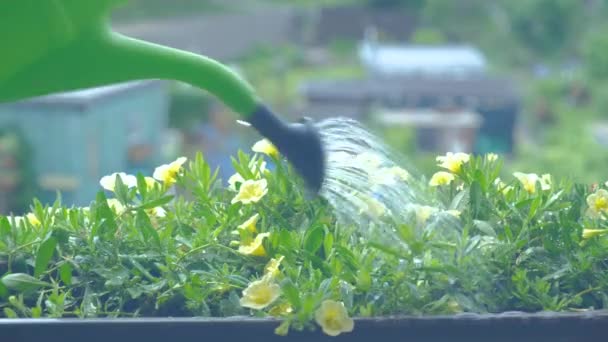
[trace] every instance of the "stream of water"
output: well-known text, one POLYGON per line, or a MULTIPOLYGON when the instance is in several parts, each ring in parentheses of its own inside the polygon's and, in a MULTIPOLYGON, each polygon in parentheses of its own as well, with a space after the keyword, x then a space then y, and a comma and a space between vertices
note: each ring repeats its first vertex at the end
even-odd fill
MULTIPOLYGON (((428 225, 432 221, 427 219, 439 209, 433 205, 433 198, 425 181, 406 158, 387 146, 381 139, 368 131, 357 121, 346 118, 330 118, 317 123, 323 144, 326 150, 327 162, 326 178, 320 193, 333 207, 339 221, 345 224, 356 225, 368 237, 381 240, 384 244, 395 240, 394 227, 401 224, 414 226, 422 224, 428 225)), ((435 221, 443 216, 435 214, 435 221)))

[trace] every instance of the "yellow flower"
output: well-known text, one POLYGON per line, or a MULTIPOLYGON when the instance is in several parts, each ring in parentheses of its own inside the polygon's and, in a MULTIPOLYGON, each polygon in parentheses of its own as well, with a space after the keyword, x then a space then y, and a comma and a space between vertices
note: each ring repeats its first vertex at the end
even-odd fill
POLYGON ((354 157, 353 162, 356 165, 370 172, 374 171, 382 164, 382 160, 378 154, 368 152, 364 152, 354 157))
POLYGON ((525 191, 526 191, 531 194, 536 192, 536 182, 540 180, 539 179, 538 175, 533 173, 528 174, 519 172, 514 172, 513 175, 519 180, 523 187, 525 191))
POLYGON ((273 307, 273 308, 269 310, 269 314, 276 317, 283 316, 290 314, 293 310, 293 309, 289 303, 283 303, 273 307))
POLYGON ((279 152, 278 150, 270 141, 266 139, 262 139, 254 144, 252 147, 252 151, 258 153, 262 153, 275 158, 279 156, 279 152))
POLYGON ((354 323, 353 319, 349 317, 348 313, 343 303, 331 300, 324 300, 322 303, 320 308, 315 311, 315 320, 321 327, 324 333, 330 336, 336 336, 343 332, 351 332, 354 327, 354 323))
POLYGON ((165 164, 160 166, 156 168, 153 174, 153 178, 163 182, 167 186, 171 186, 176 182, 177 176, 181 170, 183 164, 187 161, 187 157, 179 157, 174 161, 169 164, 165 164))
POLYGON ((421 205, 423 206, 416 206, 416 215, 417 223, 420 224, 424 224, 437 210, 437 208, 429 206, 421 205))
POLYGON ((388 209, 386 208, 384 204, 373 198, 369 197, 363 199, 364 203, 362 203, 362 207, 359 212, 360 214, 365 213, 369 214, 371 217, 376 218, 383 217, 381 216, 385 215, 388 209))
POLYGON ((26 218, 31 225, 35 227, 37 227, 41 225, 41 221, 38 219, 34 213, 28 213, 26 216, 26 218))
POLYGON ((122 204, 118 199, 112 198, 113 199, 108 199, 107 202, 108 206, 115 212, 115 214, 119 215, 125 212, 125 208, 122 204))
POLYGON ((443 171, 439 171, 434 174, 431 178, 429 182, 429 185, 434 187, 444 185, 448 185, 455 179, 454 175, 448 172, 443 171))
POLYGON ((145 176, 147 177, 144 178, 146 185, 147 189, 150 190, 154 189, 154 188, 157 183, 157 182, 154 178, 145 176))
POLYGON ((264 178, 260 180, 247 180, 242 183, 239 190, 238 194, 232 199, 231 203, 235 203, 240 202, 246 204, 255 203, 259 201, 266 195, 268 191, 267 186, 267 182, 264 178))
POLYGON ((458 210, 447 210, 446 213, 449 213, 447 214, 454 216, 452 217, 460 218, 461 212, 458 210))
POLYGON ((239 173, 235 173, 228 179, 229 189, 234 190, 232 191, 237 191, 237 184, 241 184, 244 183, 245 180, 244 179, 239 173))
POLYGON ((585 239, 589 239, 594 237, 603 235, 607 233, 608 233, 608 229, 584 229, 582 234, 582 238, 585 239))
POLYGON ((392 185, 397 184, 398 181, 408 181, 411 175, 405 170, 397 166, 392 167, 379 169, 379 170, 369 175, 371 179, 374 184, 383 185, 392 185))
POLYGON ((494 153, 489 153, 486 155, 486 159, 490 162, 494 162, 498 160, 498 155, 494 153))
POLYGON ((252 233, 257 233, 256 224, 259 219, 259 214, 255 214, 250 218, 242 224, 238 226, 238 229, 245 230, 246 230, 252 233))
POLYGON ((256 236, 254 240, 247 244, 241 244, 238 249, 239 253, 246 255, 259 256, 266 256, 266 251, 263 245, 263 240, 271 235, 269 233, 261 233, 256 236))
POLYGON ((132 175, 128 175, 123 172, 115 173, 102 177, 99 182, 102 187, 107 190, 114 192, 115 188, 116 178, 120 178, 123 184, 129 188, 136 187, 137 185, 137 181, 136 177, 132 175))
POLYGON ((273 258, 269 261, 265 267, 264 271, 266 276, 272 277, 276 277, 279 273, 279 267, 284 258, 284 256, 280 256, 278 259, 274 258, 273 258))
POLYGON ((540 177, 539 181, 541 186, 541 190, 545 191, 551 189, 552 181, 551 175, 549 174, 544 174, 540 177))
POLYGON ((603 189, 599 189, 594 193, 589 195, 586 200, 588 207, 588 215, 595 218, 600 217, 602 213, 608 213, 608 191, 603 189))
POLYGON ((149 210, 149 213, 154 216, 159 217, 166 217, 166 211, 164 208, 160 207, 154 207, 149 210))
POLYGON ((243 295, 239 302, 241 306, 253 309, 260 310, 265 308, 274 302, 280 296, 281 292, 280 286, 272 281, 270 278, 265 278, 253 282, 243 291, 243 295))
POLYGON ((438 156, 435 160, 439 163, 438 165, 443 168, 447 169, 453 173, 457 173, 460 171, 463 164, 468 162, 470 158, 469 154, 459 152, 457 153, 448 152, 445 156, 438 156))

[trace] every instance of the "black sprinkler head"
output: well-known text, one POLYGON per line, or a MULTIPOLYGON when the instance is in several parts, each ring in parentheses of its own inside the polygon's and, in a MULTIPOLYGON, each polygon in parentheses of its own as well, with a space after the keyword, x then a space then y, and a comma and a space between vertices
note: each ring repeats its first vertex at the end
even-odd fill
POLYGON ((260 106, 248 120, 251 124, 257 130, 277 147, 281 154, 284 155, 304 180, 310 190, 317 194, 320 190, 325 178, 326 157, 319 133, 310 120, 306 119, 299 123, 286 124, 265 107, 260 106))

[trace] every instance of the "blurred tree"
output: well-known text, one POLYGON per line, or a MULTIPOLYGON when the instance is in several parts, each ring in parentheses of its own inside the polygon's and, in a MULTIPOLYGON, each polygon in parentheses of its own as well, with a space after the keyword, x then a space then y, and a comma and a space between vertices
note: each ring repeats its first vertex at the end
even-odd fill
POLYGON ((410 39, 411 42, 415 44, 433 45, 444 44, 447 40, 444 34, 440 31, 436 29, 432 28, 420 28, 415 31, 410 39))
POLYGON ((582 50, 582 54, 586 70, 590 77, 597 80, 604 80, 608 79, 608 26, 605 25, 601 28, 590 32, 584 41, 582 50))
POLYGON ((515 36, 522 45, 539 56, 555 55, 564 52, 564 50, 576 35, 584 9, 580 0, 533 0, 519 1, 501 0, 509 14, 511 29, 515 36))
POLYGON ((490 2, 483 0, 463 0, 457 1, 435 0, 426 0, 421 12, 423 24, 437 28, 452 40, 474 40, 481 33, 493 24, 490 14, 490 2))
POLYGON ((397 7, 406 8, 410 10, 419 11, 425 6, 426 0, 367 0, 368 6, 376 8, 393 8, 397 7))

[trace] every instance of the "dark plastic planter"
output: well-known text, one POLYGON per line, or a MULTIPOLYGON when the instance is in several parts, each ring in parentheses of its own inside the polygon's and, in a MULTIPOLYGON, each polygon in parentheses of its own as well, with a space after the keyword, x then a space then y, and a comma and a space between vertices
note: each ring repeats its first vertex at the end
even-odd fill
POLYGON ((329 337, 319 331, 311 332, 290 332, 287 337, 275 335, 274 330, 278 325, 278 321, 243 318, 217 319, 191 318, 91 319, 6 319, 0 320, 0 342, 104 342, 141 341, 145 342, 236 341, 240 342, 259 341, 332 341, 423 342, 427 341, 472 342, 478 341, 491 342, 513 341, 520 342, 551 342, 608 341, 608 312, 601 311, 567 314, 544 313, 538 314, 508 313, 495 315, 464 314, 453 316, 357 319, 354 331, 335 337, 329 337))

